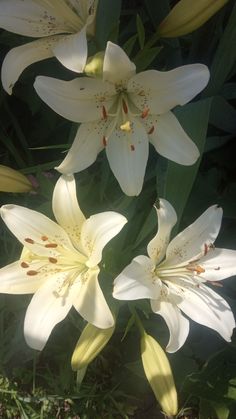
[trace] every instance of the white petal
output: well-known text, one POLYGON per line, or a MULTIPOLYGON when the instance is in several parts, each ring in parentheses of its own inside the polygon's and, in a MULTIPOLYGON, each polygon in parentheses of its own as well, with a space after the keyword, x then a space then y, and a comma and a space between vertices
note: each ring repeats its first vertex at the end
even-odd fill
POLYGON ((167 352, 171 353, 175 352, 183 346, 189 333, 189 321, 181 313, 177 306, 168 301, 156 300, 152 300, 151 303, 152 310, 163 317, 169 329, 170 335, 169 341, 166 348, 167 352))
POLYGON ((4 222, 21 243, 31 252, 43 256, 57 256, 58 254, 57 248, 48 247, 49 244, 53 243, 61 245, 69 249, 74 250, 74 249, 65 231, 57 224, 44 215, 35 211, 23 207, 9 204, 11 205, 5 205, 1 207, 1 216, 4 222))
POLYGON ((193 320, 218 332, 226 341, 230 341, 233 329, 235 326, 235 321, 231 310, 227 302, 223 298, 208 287, 202 284, 199 288, 193 287, 184 290, 183 300, 178 305, 181 310, 193 320))
POLYGON ((135 74, 136 69, 135 64, 131 62, 126 54, 121 47, 109 41, 107 45, 104 58, 103 71, 103 79, 110 82, 118 85, 121 84, 125 84, 128 79, 135 74))
POLYGON ((135 104, 140 110, 149 109, 151 114, 163 114, 178 105, 184 105, 202 91, 209 81, 209 70, 205 65, 199 64, 194 64, 192 65, 186 65, 167 72, 162 72, 155 70, 148 70, 140 73, 134 76, 129 80, 128 85, 129 96, 135 104))
POLYGON ((58 180, 56 184, 54 189, 52 201, 53 211, 56 219, 58 223, 67 233, 75 246, 80 242, 80 238, 81 228, 85 220, 85 218, 80 208, 77 200, 76 191, 76 186, 74 178, 71 174, 70 176, 61 176, 58 180))
POLYGON ((85 169, 93 164, 96 159, 98 154, 104 147, 103 140, 105 129, 107 122, 106 120, 100 120, 98 121, 85 123, 81 124, 78 130, 71 148, 70 149, 62 163, 56 168, 59 172, 67 174, 78 172, 85 169))
POLYGON ((213 243, 218 235, 220 229, 222 217, 222 209, 214 205, 206 210, 196 221, 181 232, 172 240, 168 246, 166 254, 166 260, 162 266, 173 266, 188 261, 196 259, 204 254, 205 248, 213 243))
POLYGON ((73 27, 71 27, 69 22, 58 14, 56 6, 53 8, 45 2, 41 2, 41 6, 38 1, 26 0, 1 0, 0 21, 0 27, 12 32, 23 35, 33 37, 44 37, 55 34, 73 31, 73 27))
POLYGON ((87 56, 87 46, 86 29, 86 25, 81 31, 75 34, 69 36, 65 38, 56 45, 53 49, 54 54, 61 63, 67 68, 78 73, 82 72, 86 64, 87 56))
POLYGON ((113 297, 120 300, 134 300, 148 298, 157 299, 160 295, 161 283, 159 279, 155 276, 153 272, 154 266, 151 260, 146 256, 140 255, 133 260, 118 276, 114 281, 113 297))
POLYGON ((101 289, 97 277, 100 270, 94 269, 96 270, 89 270, 86 275, 82 280, 82 285, 79 293, 75 295, 73 304, 75 308, 86 321, 90 323, 99 328, 104 329, 114 326, 114 319, 104 297, 103 293, 101 289))
POLYGON ((117 235, 126 223, 127 219, 120 214, 110 211, 106 211, 92 216, 84 222, 81 232, 81 243, 84 249, 85 254, 88 256, 88 260, 86 264, 89 267, 94 267, 101 261, 103 248, 113 237, 117 235))
POLYGON ((63 281, 66 281, 66 274, 68 277, 68 273, 63 272, 49 278, 47 282, 35 293, 28 307, 25 318, 24 327, 24 333, 27 344, 34 349, 39 350, 43 349, 55 325, 64 319, 72 306, 75 291, 76 291, 75 287, 63 288, 63 281))
POLYGON ((34 63, 45 59, 53 56, 52 47, 62 38, 59 36, 55 36, 53 37, 49 37, 30 42, 21 46, 11 49, 5 57, 2 65, 1 74, 2 83, 4 88, 7 93, 12 94, 12 90, 16 82, 25 68, 34 63))
POLYGON ((157 213, 158 221, 158 230, 156 235, 149 243, 147 247, 147 251, 149 256, 153 261, 156 265, 161 262, 165 255, 167 246, 169 242, 170 234, 173 227, 177 221, 177 216, 175 211, 171 204, 167 200, 163 199, 159 199, 158 205, 159 206, 155 207, 157 213))
POLYGON ((122 130, 118 127, 112 132, 108 140, 106 148, 106 152, 110 167, 119 183, 121 188, 126 195, 131 196, 137 196, 141 191, 143 184, 144 177, 148 156, 149 148, 147 135, 144 128, 136 118, 131 123, 131 131, 129 132, 122 130))
POLYGON ((34 84, 35 90, 42 100, 56 112, 60 115, 74 122, 90 122, 103 118, 103 108, 109 108, 112 104, 116 95, 114 88, 108 83, 102 82, 101 80, 84 77, 78 78, 71 81, 64 81, 49 77, 42 76, 38 76, 34 84))
POLYGON ((200 154, 198 149, 194 142, 190 138, 183 129, 179 122, 172 112, 168 112, 159 116, 152 116, 147 119, 146 124, 148 124, 155 129, 153 131, 149 136, 150 141, 153 145, 158 153, 163 156, 177 163, 184 165, 191 165, 195 163, 198 158, 200 154))
POLYGON ((232 276, 236 275, 236 251, 234 250, 225 249, 211 248, 205 256, 201 258, 200 264, 203 269, 205 269, 205 272, 201 274, 201 278, 202 278, 208 281, 219 281, 232 276))
MULTIPOLYGON (((27 273, 28 269, 22 268, 21 264, 24 260, 19 260, 15 262, 4 267, 0 269, 0 293, 13 294, 28 294, 35 293, 39 287, 43 284, 46 278, 41 275, 29 276, 27 273)), ((31 263, 29 270, 35 270, 35 264, 31 263)))

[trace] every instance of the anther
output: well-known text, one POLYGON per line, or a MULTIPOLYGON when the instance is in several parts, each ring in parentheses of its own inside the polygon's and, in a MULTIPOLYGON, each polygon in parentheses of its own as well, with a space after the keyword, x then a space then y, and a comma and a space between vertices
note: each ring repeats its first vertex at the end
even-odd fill
POLYGON ((38 272, 34 270, 29 270, 27 273, 28 276, 34 276, 38 274, 38 272))
POLYGON ((126 102, 125 103, 124 99, 122 99, 122 104, 124 112, 126 115, 128 112, 128 108, 126 102))
POLYGON ((46 236, 42 236, 41 239, 43 241, 47 241, 48 239, 48 237, 46 236))
POLYGON ((153 133, 154 131, 154 126, 152 126, 148 132, 149 135, 153 133))
POLYGON ((102 142, 104 147, 108 146, 107 145, 107 140, 105 136, 103 136, 102 142))
POLYGON ((208 246, 205 242, 204 247, 204 255, 205 257, 208 252, 208 246))
POLYGON ((151 109, 147 108, 145 109, 144 109, 141 115, 141 119, 142 117, 143 119, 147 117, 150 110, 151 109))
POLYGON ((135 147, 132 143, 130 146, 131 151, 135 151, 135 147))
POLYGON ((54 264, 57 263, 58 260, 55 258, 51 257, 47 258, 49 259, 49 262, 54 264))
POLYGON ((36 242, 32 239, 30 238, 26 238, 24 239, 25 241, 26 242, 30 244, 34 244, 36 242))
POLYGON ((21 267, 23 268, 27 268, 30 266, 25 262, 24 261, 21 263, 21 267))
POLYGON ((102 117, 103 119, 107 119, 107 114, 105 106, 102 106, 102 117))
POLYGON ((44 247, 49 248, 56 248, 58 245, 55 243, 49 243, 44 245, 46 246, 44 247))

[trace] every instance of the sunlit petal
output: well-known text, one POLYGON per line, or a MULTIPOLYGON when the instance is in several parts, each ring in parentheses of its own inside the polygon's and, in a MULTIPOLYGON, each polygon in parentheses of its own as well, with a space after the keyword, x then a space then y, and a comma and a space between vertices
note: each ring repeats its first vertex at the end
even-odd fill
POLYGON ((61 41, 57 43, 53 49, 54 54, 61 63, 67 68, 78 73, 82 72, 86 64, 87 56, 87 46, 86 29, 85 25, 84 28, 79 32, 66 37, 61 41))
POLYGON ((23 259, 22 259, 8 265, 0 269, 0 293, 13 294, 29 294, 34 293, 42 286, 46 279, 47 278, 40 275, 27 275, 28 270, 34 270, 38 267, 38 263, 35 264, 31 263, 30 269, 27 269, 23 259))
POLYGON ((103 71, 103 77, 104 81, 108 81, 112 83, 118 84, 124 84, 129 78, 135 74, 136 66, 131 62, 126 54, 121 47, 109 41, 106 48, 104 60, 103 71))
POLYGON ((236 275, 236 250, 213 248, 210 248, 205 257, 201 257, 201 263, 202 268, 206 271, 201 274, 201 278, 202 278, 208 281, 219 281, 232 276, 236 275))

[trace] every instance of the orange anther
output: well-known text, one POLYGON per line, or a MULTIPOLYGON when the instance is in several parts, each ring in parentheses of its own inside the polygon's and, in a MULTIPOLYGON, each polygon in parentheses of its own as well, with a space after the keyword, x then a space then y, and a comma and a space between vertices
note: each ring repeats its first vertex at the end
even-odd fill
POLYGON ((42 236, 41 239, 43 241, 47 241, 48 239, 48 237, 46 236, 42 236))
POLYGON ((102 118, 105 119, 107 118, 107 114, 105 106, 103 104, 102 109, 102 118))
POLYGON ((30 244, 34 244, 36 242, 32 239, 30 238, 26 238, 24 239, 25 241, 26 242, 30 244))
POLYGON ((23 268, 27 268, 30 266, 25 262, 24 261, 21 263, 21 267, 23 268))
POLYGON ((27 273, 28 276, 34 276, 38 274, 38 272, 34 270, 29 270, 27 273))
POLYGON ((122 104, 124 112, 126 115, 128 112, 128 108, 126 102, 123 100, 122 99, 122 104))
POLYGON ((52 257, 49 257, 49 262, 54 264, 57 263, 57 259, 52 257))
POLYGON ((145 108, 147 109, 144 109, 141 115, 141 119, 142 117, 143 119, 147 117, 150 110, 148 109, 150 108, 145 108))
POLYGON ((44 246, 47 248, 56 248, 58 245, 55 243, 49 243, 44 246))

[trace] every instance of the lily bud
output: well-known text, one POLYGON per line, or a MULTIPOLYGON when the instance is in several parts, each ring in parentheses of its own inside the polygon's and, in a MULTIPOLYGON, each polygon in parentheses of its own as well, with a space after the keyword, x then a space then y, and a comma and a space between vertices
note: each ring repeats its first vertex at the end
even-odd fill
POLYGON ((110 339, 114 331, 115 326, 106 329, 102 329, 98 328, 93 325, 88 323, 82 332, 74 350, 71 361, 72 370, 75 371, 79 370, 87 366, 103 349, 110 339))
POLYGON ((84 71, 86 74, 86 75, 94 77, 100 77, 102 76, 103 68, 104 55, 105 55, 104 51, 102 51, 95 54, 95 55, 89 58, 85 67, 84 71))
POLYGON ((28 192, 33 189, 32 185, 27 178, 27 177, 18 171, 6 166, 2 165, 0 165, 0 191, 5 192, 11 192, 18 193, 28 192))
POLYGON ((176 415, 178 410, 177 394, 173 376, 169 361, 164 351, 158 343, 153 337, 149 335, 144 332, 141 338, 141 353, 142 361, 145 373, 151 387, 154 393, 156 398, 161 406, 164 413, 169 416, 176 415))
POLYGON ((158 30, 161 37, 168 38, 176 37, 187 34, 192 32, 204 24, 208 20, 221 8, 226 4, 228 0, 198 0, 194 1, 188 0, 180 0, 161 23, 158 30))

